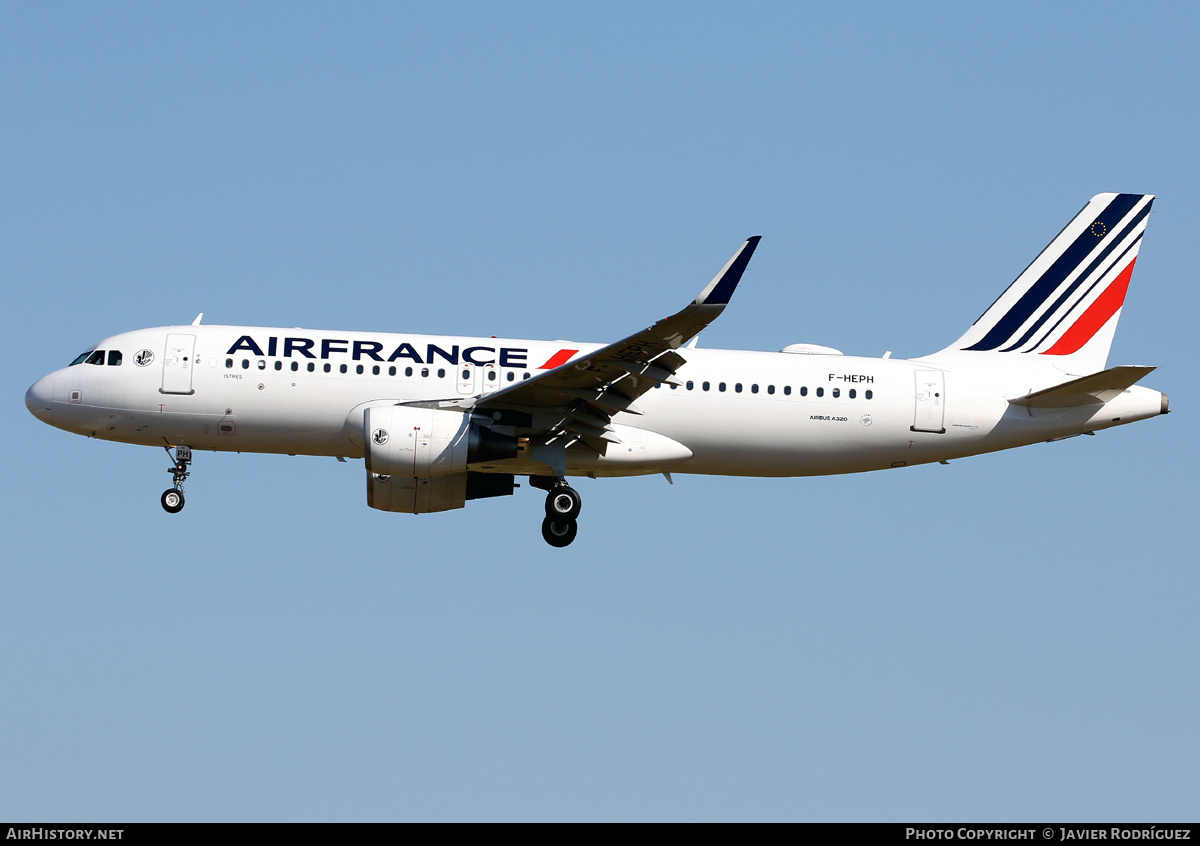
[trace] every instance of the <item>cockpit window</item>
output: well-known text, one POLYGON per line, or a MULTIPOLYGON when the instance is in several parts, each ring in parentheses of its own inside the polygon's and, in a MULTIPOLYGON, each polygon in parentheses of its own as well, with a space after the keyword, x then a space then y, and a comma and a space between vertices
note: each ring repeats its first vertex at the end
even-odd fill
POLYGON ((69 366, 74 366, 82 363, 94 352, 89 350, 81 354, 74 359, 69 366))
POLYGON ((110 366, 119 366, 122 362, 122 353, 118 350, 110 350, 108 353, 107 364, 110 366))
POLYGON ((97 350, 88 355, 84 363, 96 365, 104 365, 105 353, 103 350, 97 350))

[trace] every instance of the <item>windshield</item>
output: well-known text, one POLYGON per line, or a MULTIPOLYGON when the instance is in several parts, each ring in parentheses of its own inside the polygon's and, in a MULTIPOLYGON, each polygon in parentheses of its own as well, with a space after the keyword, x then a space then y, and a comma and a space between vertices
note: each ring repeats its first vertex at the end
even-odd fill
POLYGON ((69 366, 74 366, 83 363, 98 365, 119 366, 122 364, 123 358, 122 352, 118 350, 107 350, 107 363, 105 350, 91 350, 82 353, 73 360, 69 366))

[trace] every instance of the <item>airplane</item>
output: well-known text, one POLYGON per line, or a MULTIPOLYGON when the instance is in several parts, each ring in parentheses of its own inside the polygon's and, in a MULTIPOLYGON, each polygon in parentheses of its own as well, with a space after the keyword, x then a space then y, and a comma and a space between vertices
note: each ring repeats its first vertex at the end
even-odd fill
POLYGON ((365 459, 367 503, 377 510, 420 514, 462 508, 467 501, 514 494, 519 475, 547 494, 541 535, 553 547, 566 547, 576 538, 582 499, 567 478, 686 474, 779 477, 853 473, 918 465, 1077 436, 1168 413, 1167 395, 1136 384, 1153 366, 1105 366, 1154 197, 1104 192, 1091 200, 956 342, 932 354, 909 360, 847 356, 832 348, 800 343, 772 352, 696 348, 696 336, 725 310, 761 238, 748 238, 690 305, 638 332, 611 344, 210 325, 201 322, 133 331, 108 337, 28 388, 25 404, 34 416, 52 426, 90 437, 167 449, 173 482, 160 499, 167 513, 180 512, 195 449, 365 459))

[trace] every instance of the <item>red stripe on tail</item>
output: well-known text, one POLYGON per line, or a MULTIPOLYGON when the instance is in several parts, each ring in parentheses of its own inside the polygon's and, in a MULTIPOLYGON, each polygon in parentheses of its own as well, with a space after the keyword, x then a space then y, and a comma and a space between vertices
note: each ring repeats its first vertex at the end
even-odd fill
POLYGON ((1136 257, 1051 348, 1041 353, 1052 355, 1068 355, 1073 354, 1089 342, 1092 338, 1122 306, 1136 261, 1136 257))

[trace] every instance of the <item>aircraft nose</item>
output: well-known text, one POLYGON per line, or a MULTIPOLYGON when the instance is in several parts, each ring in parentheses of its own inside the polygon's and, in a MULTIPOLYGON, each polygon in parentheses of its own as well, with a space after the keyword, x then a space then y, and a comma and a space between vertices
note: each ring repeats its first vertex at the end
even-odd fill
POLYGON ((41 378, 27 390, 25 397, 25 404, 30 413, 40 420, 53 426, 52 393, 53 374, 41 378))

